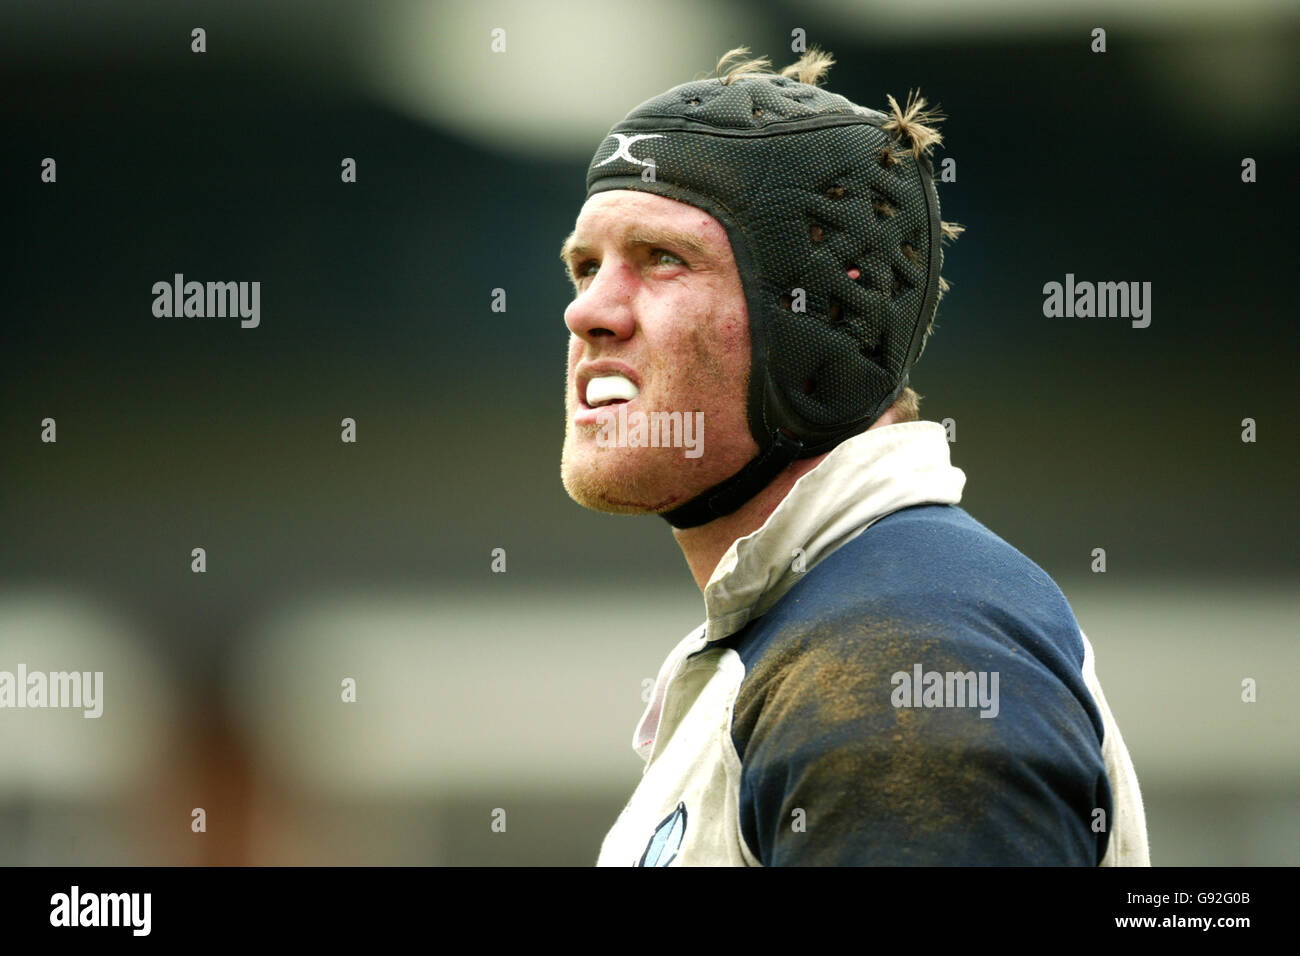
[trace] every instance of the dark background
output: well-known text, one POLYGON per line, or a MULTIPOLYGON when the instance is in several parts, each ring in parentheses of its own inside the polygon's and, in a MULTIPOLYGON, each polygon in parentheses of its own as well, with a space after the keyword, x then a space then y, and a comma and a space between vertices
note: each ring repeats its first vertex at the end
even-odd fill
POLYGON ((556 254, 582 203, 585 166, 607 127, 642 100, 704 71, 736 44, 789 63, 792 28, 837 56, 826 87, 874 108, 916 86, 950 117, 942 126, 959 178, 939 185, 944 217, 968 228, 946 253, 951 290, 913 381, 926 419, 956 421, 953 461, 968 474, 963 507, 1044 567, 1062 586, 1098 652, 1098 669, 1143 781, 1155 863, 1295 863, 1300 842, 1300 758, 1295 735, 1296 429, 1294 302, 1297 17, 1270 4, 1100 6, 1067 15, 1031 2, 976 16, 942 3, 897 10, 871 4, 489 4, 10 4, 0 9, 3 112, 0 385, 0 668, 104 668, 108 696, 101 721, 0 712, 0 863, 240 862, 589 863, 640 772, 629 747, 641 686, 703 607, 663 522, 590 514, 568 500, 559 479, 568 288, 556 254), (241 330, 238 319, 154 318, 151 286, 180 272, 188 281, 261 281, 261 327, 241 330), (1152 283, 1152 321, 1043 317, 1043 285, 1077 279, 1152 283), (340 674, 359 677, 353 712, 337 701, 340 674), (1261 681, 1256 705, 1239 702, 1241 678, 1261 681), (342 157, 358 160, 358 183, 339 182, 342 157), (190 832, 190 809, 208 810, 208 834, 190 832), (357 444, 338 441, 344 416, 358 420, 357 444), (191 548, 207 548, 208 572, 190 572, 191 548), (190 52, 192 27, 206 28, 208 53, 190 52), (58 444, 39 441, 43 418, 57 419, 58 444), (488 829, 496 807, 511 814, 506 834, 488 829), (1107 52, 1089 51, 1094 26, 1107 28, 1107 52), (507 575, 488 568, 495 547, 508 551, 507 575), (1258 161, 1258 183, 1241 182, 1242 158, 1258 161), (57 184, 39 180, 45 156, 57 160, 57 184), (507 29, 506 52, 489 51, 494 26, 507 29), (1107 551, 1106 574, 1089 572, 1095 547, 1107 551), (1240 440, 1245 417, 1257 420, 1258 442, 1240 440), (507 290, 507 312, 491 311, 492 289, 507 290))

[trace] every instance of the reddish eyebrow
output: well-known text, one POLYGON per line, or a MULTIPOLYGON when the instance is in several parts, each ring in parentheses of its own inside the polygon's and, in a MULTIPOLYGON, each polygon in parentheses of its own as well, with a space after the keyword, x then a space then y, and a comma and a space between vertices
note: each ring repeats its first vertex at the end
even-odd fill
MULTIPOLYGON (((690 234, 676 230, 633 225, 622 237, 623 244, 629 246, 662 246, 681 249, 695 257, 710 261, 714 258, 702 240, 690 234)), ((560 258, 570 265, 578 258, 590 255, 593 250, 589 245, 577 240, 575 232, 565 239, 560 252, 560 258)))
POLYGON ((576 241, 576 233, 572 233, 564 240, 560 253, 560 258, 568 264, 572 258, 574 258, 589 251, 589 249, 576 241))

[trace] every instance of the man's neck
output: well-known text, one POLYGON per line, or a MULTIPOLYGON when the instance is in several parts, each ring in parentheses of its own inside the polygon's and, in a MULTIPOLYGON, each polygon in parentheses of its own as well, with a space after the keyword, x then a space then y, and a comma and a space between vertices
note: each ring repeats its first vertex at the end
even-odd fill
MULTIPOLYGON (((761 527, 799 479, 820 464, 830 452, 814 457, 795 461, 757 495, 734 513, 697 527, 685 529, 674 529, 673 534, 682 551, 698 587, 703 592, 715 569, 734 541, 751 533, 761 527)), ((895 409, 891 407, 869 430, 896 423, 895 409)))
POLYGON ((762 525, 785 497, 798 479, 814 468, 826 457, 827 453, 816 457, 798 460, 792 463, 763 490, 734 513, 693 528, 674 529, 673 534, 683 553, 693 577, 702 593, 720 561, 734 541, 751 533, 762 525))

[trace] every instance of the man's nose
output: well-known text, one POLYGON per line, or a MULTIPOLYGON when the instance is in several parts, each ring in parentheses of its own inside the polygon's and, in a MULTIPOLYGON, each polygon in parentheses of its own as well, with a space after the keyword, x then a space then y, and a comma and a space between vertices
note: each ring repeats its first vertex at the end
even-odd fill
POLYGON ((583 290, 574 299, 565 310, 565 323, 572 333, 589 343, 611 338, 619 340, 631 337, 636 325, 632 304, 636 279, 626 265, 606 259, 583 290))

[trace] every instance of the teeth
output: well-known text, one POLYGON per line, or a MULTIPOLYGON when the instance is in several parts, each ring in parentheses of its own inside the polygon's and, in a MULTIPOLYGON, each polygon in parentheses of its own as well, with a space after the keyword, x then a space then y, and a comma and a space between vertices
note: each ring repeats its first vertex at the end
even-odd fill
POLYGON ((592 378, 587 385, 585 400, 588 406, 595 407, 608 402, 621 399, 630 401, 638 395, 639 391, 638 387, 627 378, 621 375, 614 374, 592 378))

